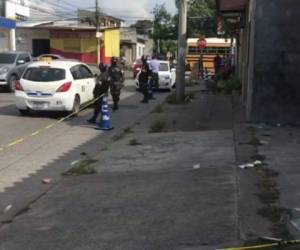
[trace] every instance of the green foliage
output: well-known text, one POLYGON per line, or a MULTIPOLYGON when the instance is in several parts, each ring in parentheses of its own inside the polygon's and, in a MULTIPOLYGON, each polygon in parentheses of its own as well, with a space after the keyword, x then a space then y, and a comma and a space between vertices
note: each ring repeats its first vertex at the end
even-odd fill
MULTIPOLYGON (((200 34, 204 34, 208 37, 216 36, 216 29, 217 31, 216 22, 216 11, 215 0, 189 0, 188 3, 188 37, 199 37, 200 34), (198 17, 196 18, 190 18, 192 17, 198 17)), ((180 3, 179 5, 180 0, 175 0, 176 5, 179 10, 180 3)), ((178 20, 178 15, 174 18, 178 20)))
POLYGON ((230 94, 234 91, 240 91, 241 89, 241 83, 240 81, 237 77, 233 77, 228 80, 224 82, 224 87, 225 93, 230 94))
POLYGON ((151 35, 152 33, 153 25, 153 21, 147 20, 138 20, 135 24, 131 25, 132 28, 136 28, 138 34, 147 35, 145 34, 151 35))
POLYGON ((87 160, 80 161, 79 164, 75 165, 76 166, 67 171, 61 174, 64 176, 73 176, 86 175, 93 174, 97 173, 97 172, 93 165, 98 160, 86 159, 87 160))
POLYGON ((158 46, 160 48, 160 52, 161 54, 165 54, 169 51, 171 52, 175 52, 177 48, 177 30, 175 30, 176 26, 174 23, 174 19, 170 13, 167 10, 164 4, 159 5, 158 3, 154 8, 153 13, 154 16, 153 27, 152 37, 154 41, 155 45, 155 52, 159 51, 158 50, 158 46))
POLYGON ((151 126, 149 132, 150 133, 160 133, 165 131, 166 125, 167 125, 165 121, 155 121, 151 126))

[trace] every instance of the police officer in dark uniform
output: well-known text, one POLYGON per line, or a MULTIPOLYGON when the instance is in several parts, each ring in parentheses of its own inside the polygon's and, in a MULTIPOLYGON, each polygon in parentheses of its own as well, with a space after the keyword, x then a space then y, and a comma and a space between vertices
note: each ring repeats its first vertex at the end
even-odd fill
POLYGON ((94 104, 94 113, 91 119, 88 120, 88 122, 93 124, 96 123, 96 120, 101 111, 103 97, 100 98, 99 97, 104 94, 108 92, 110 82, 109 81, 109 76, 107 71, 107 67, 102 63, 100 63, 99 66, 100 71, 100 75, 98 76, 97 81, 95 87, 93 91, 94 97, 95 99, 98 98, 96 102, 94 104))
POLYGON ((143 62, 138 78, 141 91, 143 93, 144 97, 144 99, 140 102, 143 103, 148 103, 149 96, 148 95, 148 86, 149 78, 151 74, 151 72, 148 65, 146 58, 143 55, 142 60, 142 64, 143 62))
POLYGON ((112 96, 113 102, 114 103, 113 108, 114 111, 118 110, 119 106, 118 105, 120 98, 121 90, 124 86, 123 81, 124 83, 124 76, 122 71, 117 64, 118 62, 117 58, 112 56, 111 65, 108 70, 108 74, 110 79, 110 92, 112 96))

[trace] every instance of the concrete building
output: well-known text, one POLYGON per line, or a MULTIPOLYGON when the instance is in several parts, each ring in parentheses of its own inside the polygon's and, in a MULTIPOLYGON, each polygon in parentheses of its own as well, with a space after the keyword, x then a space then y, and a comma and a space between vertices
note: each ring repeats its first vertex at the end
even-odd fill
MULTIPOLYGON (((97 41, 95 36, 96 32, 96 28, 93 26, 86 25, 77 21, 70 20, 68 21, 38 22, 22 22, 17 24, 16 41, 17 39, 17 50, 28 51, 34 56, 38 56, 42 54, 52 53, 61 55, 66 58, 78 59, 79 60, 86 63, 97 63, 97 41)), ((112 56, 120 57, 120 31, 118 27, 114 28, 104 27, 106 28, 101 28, 102 35, 101 42, 101 61, 109 65, 112 56)))
POLYGON ((139 59, 144 55, 151 55, 153 51, 153 41, 146 35, 141 35, 137 33, 136 28, 121 28, 121 56, 124 56, 126 59, 130 64, 139 59))
POLYGON ((0 52, 8 51, 10 50, 14 50, 14 38, 12 38, 12 34, 14 29, 15 29, 16 25, 15 21, 13 20, 8 19, 4 17, 0 16, 0 52))
POLYGON ((6 51, 10 50, 12 51, 16 50, 15 30, 16 26, 16 21, 20 20, 24 20, 30 16, 30 11, 28 7, 27 8, 29 1, 27 0, 13 0, 9 1, 1 0, 0 3, 0 51, 6 51))
POLYGON ((243 98, 246 109, 247 119, 254 122, 272 122, 281 123, 296 122, 300 120, 300 72, 299 68, 300 62, 300 35, 299 31, 300 15, 300 1, 298 0, 230 0, 216 0, 219 14, 232 22, 236 22, 239 29, 237 34, 238 58, 238 62, 237 73, 243 84, 243 98))

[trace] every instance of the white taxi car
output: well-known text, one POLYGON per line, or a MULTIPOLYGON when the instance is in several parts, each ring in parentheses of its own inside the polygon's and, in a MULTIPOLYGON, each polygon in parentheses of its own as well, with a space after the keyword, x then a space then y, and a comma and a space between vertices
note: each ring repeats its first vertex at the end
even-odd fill
POLYGON ((19 81, 17 81, 15 88, 15 99, 16 105, 21 114, 28 114, 30 110, 41 111, 61 111, 76 112, 80 109, 80 105, 93 99, 93 90, 95 86, 96 80, 90 68, 86 65, 80 62, 63 60, 54 60, 46 62, 48 61, 35 62, 29 65, 19 81))

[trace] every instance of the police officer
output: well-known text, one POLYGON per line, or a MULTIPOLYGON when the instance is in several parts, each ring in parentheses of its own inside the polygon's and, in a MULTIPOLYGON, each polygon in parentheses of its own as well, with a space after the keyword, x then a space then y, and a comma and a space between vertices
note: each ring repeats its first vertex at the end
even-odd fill
POLYGON ((157 88, 158 90, 159 84, 159 68, 160 64, 157 58, 157 55, 153 55, 152 59, 149 64, 150 64, 150 69, 152 73, 151 75, 152 79, 152 84, 156 90, 157 88))
POLYGON ((96 120, 101 111, 103 97, 99 98, 102 95, 108 92, 109 86, 109 78, 107 70, 107 67, 102 63, 100 63, 99 66, 100 71, 100 75, 98 76, 97 81, 95 87, 93 91, 94 97, 95 99, 98 98, 97 100, 94 104, 94 113, 91 119, 88 120, 88 122, 93 124, 96 123, 96 120))
POLYGON ((140 102, 143 103, 148 103, 148 86, 149 78, 151 74, 147 61, 147 60, 143 55, 142 60, 142 64, 143 62, 138 78, 140 86, 140 88, 144 96, 144 99, 140 102))
POLYGON ((110 79, 110 92, 112 96, 113 102, 114 103, 113 108, 114 111, 118 110, 119 106, 118 105, 120 98, 121 90, 124 85, 123 82, 124 82, 124 78, 122 70, 120 69, 118 65, 117 66, 118 61, 116 57, 112 57, 111 64, 111 65, 108 70, 108 74, 110 79))

